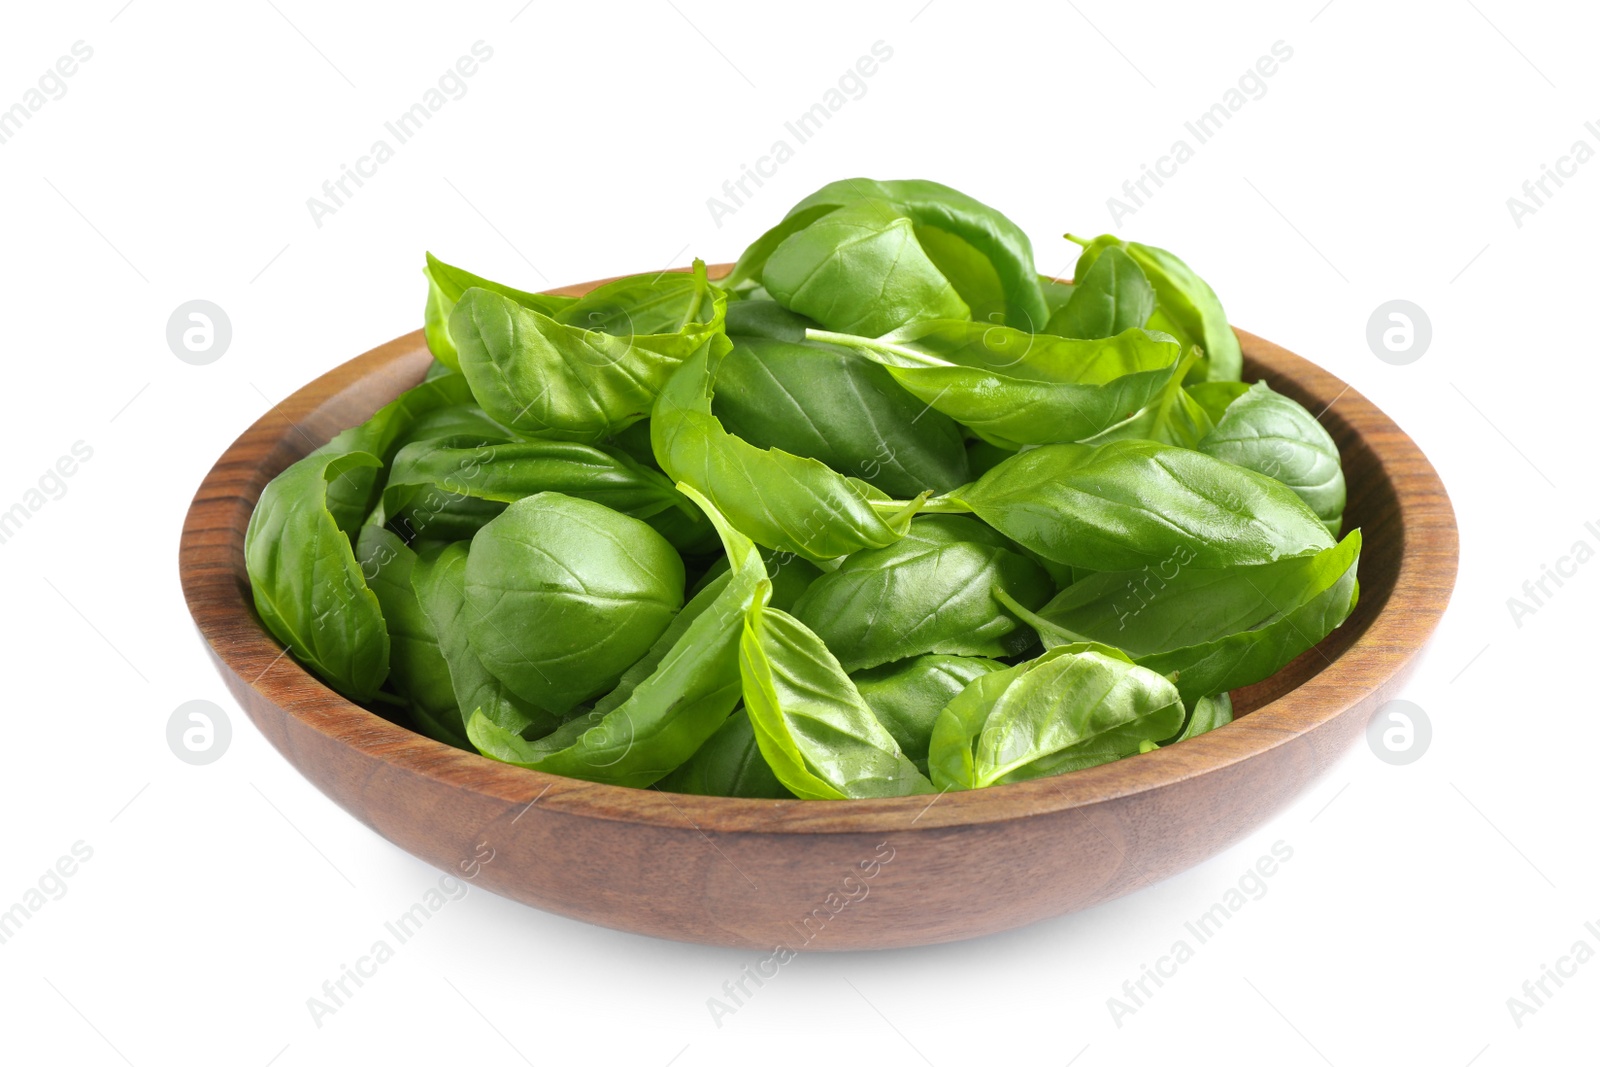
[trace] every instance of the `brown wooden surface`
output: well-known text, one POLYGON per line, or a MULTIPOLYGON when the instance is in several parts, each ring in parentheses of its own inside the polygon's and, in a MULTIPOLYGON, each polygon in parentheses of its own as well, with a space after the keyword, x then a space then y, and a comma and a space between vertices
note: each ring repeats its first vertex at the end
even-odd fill
POLYGON ((1362 527, 1361 604, 1339 630, 1270 679, 1234 694, 1240 720, 1180 745, 1059 777, 940 796, 858 801, 775 801, 684 796, 583 782, 508 766, 428 740, 343 699, 316 680, 263 629, 251 606, 242 548, 247 520, 263 486, 284 467, 420 380, 430 358, 419 330, 332 369, 266 414, 227 449, 201 484, 185 520, 178 564, 186 600, 220 672, 257 727, 302 774, 355 817, 414 855, 452 873, 484 843, 495 851, 475 883, 516 900, 595 923, 667 938, 746 947, 838 950, 908 946, 974 937, 1088 907, 1190 867, 1245 836, 1302 790, 1361 733, 1372 710, 1395 693, 1450 599, 1459 548, 1453 510, 1438 476, 1410 438, 1364 397, 1312 363, 1241 330, 1246 380, 1262 379, 1321 415, 1341 450, 1350 491, 1345 528, 1362 527), (870 880, 861 865, 880 860, 870 880))

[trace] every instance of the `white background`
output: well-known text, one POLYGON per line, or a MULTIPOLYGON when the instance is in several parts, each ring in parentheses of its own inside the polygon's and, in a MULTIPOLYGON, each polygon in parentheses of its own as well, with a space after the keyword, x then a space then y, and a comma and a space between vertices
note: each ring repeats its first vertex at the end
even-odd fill
POLYGON ((18 901, 79 840, 94 853, 0 953, 0 1056, 10 1062, 287 1065, 356 1062, 719 1064, 772 1062, 1045 1063, 1511 1064, 1592 1062, 1600 961, 1587 964, 1519 1027, 1506 1001, 1600 922, 1600 866, 1594 853, 1596 561, 1517 625, 1506 602, 1600 522, 1594 467, 1597 161, 1516 224, 1505 202, 1600 120, 1592 6, 1500 0, 1316 0, 1220 4, 811 3, 793 8, 680 0, 602 6, 515 1, 353 5, 99 0, 5 7, 0 47, 0 109, 14 103, 80 39, 94 54, 0 151, 6 353, 0 511, 19 501, 78 440, 94 454, 0 551, 6 665, 0 910, 18 901), (1112 229, 1106 202, 1281 39, 1294 57, 1117 232, 1175 249, 1215 285, 1235 322, 1320 362, 1373 399, 1417 439, 1449 485, 1462 529, 1462 569, 1453 604, 1405 694, 1432 718, 1433 745, 1411 766, 1387 766, 1363 744, 1258 833, 1201 867, 1117 902, 1000 937, 915 951, 799 958, 719 1027, 705 1005, 755 954, 649 940, 546 915, 477 890, 447 908, 320 1028, 306 1004, 439 876, 355 822, 300 778, 248 724, 208 662, 182 603, 175 565, 179 525, 192 492, 221 449, 275 402, 335 364, 421 324, 423 249, 525 289, 735 255, 806 192, 842 176, 937 178, 1001 207, 1033 235, 1042 271, 1069 271, 1074 255, 1058 234, 1112 229), (1107 1004, 1279 839, 1294 850, 1267 889, 1120 1027, 1107 1004), (320 228, 305 205, 479 39, 494 58, 320 228), (894 53, 819 133, 719 227, 705 204, 881 39, 894 53), (189 699, 215 700, 232 714, 233 744, 216 764, 186 766, 166 746, 167 717, 189 699), (232 347, 208 367, 180 363, 164 340, 168 315, 195 297, 217 302, 232 319, 232 347), (1394 297, 1416 301, 1432 319, 1432 346, 1410 366, 1382 363, 1365 342, 1368 315, 1394 297))

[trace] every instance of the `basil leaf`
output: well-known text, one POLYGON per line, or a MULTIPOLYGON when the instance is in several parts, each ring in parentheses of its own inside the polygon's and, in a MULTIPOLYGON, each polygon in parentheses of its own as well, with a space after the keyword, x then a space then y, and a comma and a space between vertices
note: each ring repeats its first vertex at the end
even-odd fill
POLYGON ((1108 233, 1086 243, 1077 263, 1076 273, 1079 278, 1086 276, 1105 249, 1115 247, 1124 250, 1140 268, 1155 292, 1157 304, 1150 320, 1143 324, 1147 329, 1163 331, 1177 338, 1185 346, 1200 345, 1205 357, 1194 370, 1198 380, 1238 380, 1242 370, 1242 356, 1238 340, 1214 291, 1178 257, 1160 248, 1121 240, 1108 233))
POLYGON ((480 288, 466 290, 452 313, 450 331, 460 354, 462 371, 479 403, 494 418, 525 435, 588 442, 599 441, 646 417, 662 386, 684 360, 720 332, 727 298, 707 282, 703 263, 696 261, 694 274, 674 273, 623 279, 563 308, 556 317, 522 306, 507 296, 480 288))
POLYGON ((365 452, 339 453, 326 447, 294 463, 265 486, 252 516, 245 535, 245 559, 256 609, 266 627, 303 662, 339 693, 358 701, 371 700, 389 674, 389 637, 379 600, 368 585, 349 538, 329 508, 330 485, 350 472, 381 467, 381 460, 365 452))
POLYGON ((971 682, 986 674, 1007 669, 1007 665, 993 659, 937 654, 926 654, 854 673, 851 677, 862 697, 902 750, 925 774, 929 747, 934 724, 941 709, 971 682))
POLYGON ((614 686, 624 671, 651 647, 683 604, 684 570, 678 553, 645 523, 589 501, 554 493, 541 493, 518 500, 474 536, 464 572, 468 638, 487 670, 524 700, 559 715, 614 686))
POLYGON ((800 798, 839 799, 911 795, 933 791, 931 786, 875 716, 824 643, 793 616, 767 605, 768 586, 763 585, 747 612, 740 648, 743 696, 762 754, 782 784, 800 798))
POLYGON ((1052 315, 1043 332, 1070 338, 1102 338, 1114 336, 1126 330, 1145 326, 1155 309, 1156 301, 1155 291, 1135 260, 1120 248, 1112 246, 1105 249, 1078 279, 1070 302, 1052 315))
POLYGON ((481 714, 500 727, 516 734, 544 734, 554 729, 562 719, 513 693, 490 672, 472 647, 468 634, 471 617, 466 601, 465 574, 470 545, 466 541, 434 546, 421 550, 412 570, 411 582, 419 604, 430 623, 447 666, 454 696, 458 722, 452 725, 466 738, 466 722, 474 711, 481 714))
POLYGON ((753 798, 792 798, 793 794, 783 787, 761 754, 749 716, 740 708, 732 714, 687 762, 657 784, 657 788, 670 793, 753 798))
POLYGON ((1227 724, 1233 720, 1233 708, 1229 693, 1221 693, 1212 696, 1200 697, 1190 708, 1183 728, 1177 736, 1161 743, 1163 746, 1178 743, 1227 724))
POLYGON ((775 301, 836 331, 878 336, 911 322, 935 318, 968 318, 970 309, 918 243, 912 220, 885 200, 861 200, 835 210, 781 242, 768 257, 760 279, 775 301))
POLYGON ((1346 501, 1346 487, 1337 447, 1324 427, 1302 406, 1258 381, 1228 406, 1213 430, 1199 442, 1197 450, 1275 479, 1291 488, 1337 537, 1346 501))
POLYGON ((1160 565, 1181 556, 1184 565, 1213 569, 1272 562, 1288 557, 1313 554, 1333 544, 1324 525, 1290 489, 1264 476, 1193 451, 1142 439, 1100 445, 1060 444, 1031 449, 1002 462, 970 485, 933 501, 931 507, 951 503, 967 508, 1011 539, 1049 559, 1094 571, 1127 570, 1160 565))
POLYGON ((524 292, 499 284, 444 263, 427 252, 424 271, 429 287, 424 319, 424 333, 428 348, 443 367, 451 371, 460 371, 460 363, 456 347, 450 336, 449 321, 456 304, 468 289, 477 288, 488 290, 509 298, 520 305, 551 315, 577 298, 524 292))
MULTIPOLYGON (((794 554, 762 548, 760 552, 766 572, 772 585, 770 605, 791 612, 796 601, 823 572, 814 564, 794 554)), ((729 561, 725 555, 713 562, 694 587, 695 593, 729 571, 729 561)))
POLYGON ((329 481, 326 505, 340 528, 353 540, 377 503, 382 485, 382 466, 387 466, 400 447, 417 437, 460 431, 462 412, 473 399, 464 379, 454 375, 425 382, 404 392, 360 425, 342 431, 317 452, 330 456, 358 452, 368 453, 379 461, 377 467, 365 464, 345 469, 340 476, 329 481))
MULTIPOLYGON (((1002 322, 1020 329, 1038 330, 1048 317, 1027 234, 1002 213, 950 187, 928 180, 879 181, 853 177, 828 184, 798 203, 785 218, 748 248, 724 284, 747 291, 762 277, 769 257, 784 241, 842 207, 870 200, 889 205, 894 212, 911 220, 922 254, 949 280, 976 320, 1002 322)), ((878 284, 874 276, 861 276, 856 281, 867 290, 878 284)))
POLYGON ((940 788, 970 789, 1046 776, 1108 762, 1139 752, 1145 743, 1156 743, 1178 732, 1184 720, 1184 705, 1169 680, 1133 663, 1117 650, 1094 644, 1062 645, 1025 664, 978 677, 944 707, 935 722, 928 760, 933 783, 940 788))
POLYGON ((648 674, 642 665, 625 673, 615 692, 602 698, 591 712, 577 716, 547 736, 531 743, 477 713, 468 722, 468 736, 484 756, 548 772, 614 784, 642 787, 655 783, 683 764, 720 728, 741 696, 738 647, 747 611, 766 578, 755 546, 689 486, 679 488, 705 510, 721 536, 732 565, 732 574, 704 589, 678 617, 647 655, 648 674))
POLYGON ((864 481, 843 476, 822 463, 774 449, 761 449, 728 433, 712 412, 717 371, 732 342, 717 336, 709 347, 692 355, 668 383, 658 400, 651 421, 654 451, 667 475, 700 491, 729 522, 759 544, 796 553, 813 561, 827 560, 866 547, 883 547, 902 536, 915 508, 892 510, 890 519, 881 518, 874 504, 889 499, 864 481))
MULTIPOLYGON (((737 334, 730 320, 732 348, 719 365, 713 411, 726 430, 753 445, 810 458, 864 480, 889 495, 908 498, 927 490, 944 491, 965 483, 969 475, 962 431, 949 417, 932 410, 900 386, 886 369, 829 346, 737 334)), ((747 300, 742 306, 778 305, 747 300)))
POLYGON ((471 750, 456 701, 451 674, 432 623, 421 607, 412 583, 417 556, 397 535, 380 527, 369 525, 360 530, 355 553, 370 587, 380 602, 390 642, 390 671, 387 683, 405 700, 418 731, 444 743, 471 750))
POLYGON ((1013 450, 1023 445, 1077 441, 1092 436, 1130 417, 1157 396, 1178 369, 1180 348, 1168 338, 1133 329, 1105 339, 1070 339, 965 321, 943 320, 916 324, 876 340, 826 331, 808 330, 811 339, 849 348, 884 366, 903 387, 925 403, 970 428, 986 441, 1013 450))
POLYGON ((1189 565, 1182 555, 1139 570, 1090 574, 1076 582, 1034 613, 1014 602, 1011 610, 1034 625, 1046 647, 1091 639, 1117 647, 1141 665, 1174 678, 1186 701, 1251 684, 1272 675, 1343 622, 1356 603, 1360 530, 1320 553, 1260 565, 1211 570, 1189 565))
POLYGON ((384 495, 385 510, 415 499, 420 491, 432 486, 446 496, 509 504, 540 492, 554 492, 592 501, 642 520, 673 507, 691 507, 664 476, 632 460, 619 449, 562 441, 539 440, 457 447, 451 442, 418 442, 400 449, 392 465, 384 495))
POLYGON ((885 548, 858 552, 846 558, 837 569, 816 579, 794 605, 794 615, 824 641, 846 671, 851 672, 926 653, 975 656, 1018 655, 1034 642, 1034 634, 995 598, 1000 589, 1027 606, 1039 606, 1046 600, 1053 585, 1042 567, 1012 550, 1006 540, 983 524, 965 516, 943 515, 915 519, 904 538, 885 548))

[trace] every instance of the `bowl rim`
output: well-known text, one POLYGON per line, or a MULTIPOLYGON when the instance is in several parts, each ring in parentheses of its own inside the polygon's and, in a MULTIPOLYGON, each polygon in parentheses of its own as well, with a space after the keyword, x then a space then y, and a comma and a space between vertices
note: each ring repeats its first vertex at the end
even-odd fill
MULTIPOLYGON (((1361 393, 1312 362, 1239 329, 1248 364, 1327 402, 1320 416, 1341 424, 1372 451, 1393 489, 1402 550, 1393 589, 1367 627, 1313 676, 1224 727, 1170 747, 1064 775, 973 790, 894 798, 817 801, 709 797, 595 783, 506 764, 429 739, 355 704, 326 687, 281 647, 260 622, 241 582, 244 524, 265 482, 300 455, 332 435, 309 433, 302 423, 382 371, 396 381, 418 381, 430 359, 421 329, 394 339, 326 372, 269 409, 227 448, 204 477, 185 516, 179 546, 179 575, 191 616, 219 667, 282 714, 371 760, 509 805, 539 805, 548 812, 700 832, 780 834, 871 834, 1006 822, 1083 808, 1214 774, 1303 738, 1398 685, 1449 604, 1460 548, 1453 508, 1437 473, 1410 437, 1361 393), (267 464, 244 458, 251 451, 267 456, 267 464)), ((603 280, 550 290, 559 294, 582 294, 603 280)))

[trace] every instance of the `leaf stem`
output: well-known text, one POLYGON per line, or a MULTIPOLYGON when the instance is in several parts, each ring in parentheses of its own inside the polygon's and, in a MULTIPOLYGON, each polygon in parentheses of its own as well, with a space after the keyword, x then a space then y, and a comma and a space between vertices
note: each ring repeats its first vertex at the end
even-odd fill
POLYGON ((948 367, 952 365, 947 361, 901 344, 849 334, 808 328, 805 332, 806 339, 848 348, 886 353, 890 354, 912 365, 923 367, 948 367))

